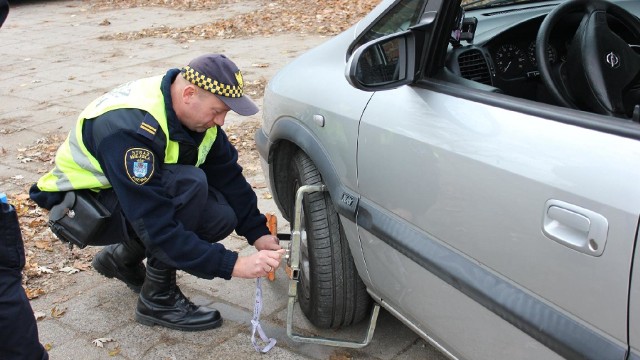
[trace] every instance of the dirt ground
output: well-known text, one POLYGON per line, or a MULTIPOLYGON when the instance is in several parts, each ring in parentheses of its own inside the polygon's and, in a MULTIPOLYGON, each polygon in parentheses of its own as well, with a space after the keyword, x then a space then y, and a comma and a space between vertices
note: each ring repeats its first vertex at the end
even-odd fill
MULTIPOLYGON (((124 41, 149 37, 173 38, 177 43, 188 43, 193 40, 219 38, 230 39, 267 36, 277 33, 317 34, 332 36, 344 30, 356 22, 378 4, 379 0, 327 0, 322 2, 299 0, 258 0, 258 9, 238 14, 230 18, 214 22, 182 27, 168 24, 130 32, 117 32, 100 39, 124 41)), ((74 279, 67 274, 90 270, 91 259, 100 248, 70 249, 51 233, 47 225, 47 211, 37 207, 28 197, 29 179, 25 179, 19 175, 3 174, 22 191, 8 194, 9 200, 17 209, 27 256, 27 262, 24 270, 23 285, 30 299, 64 287, 74 279)), ((65 138, 66 133, 53 131, 48 135, 26 146, 18 148, 7 148, 0 144, 0 157, 15 157, 24 168, 41 175, 51 169, 57 148, 65 138)), ((241 0, 88 0, 84 2, 91 11, 99 12, 122 8, 141 7, 163 7, 188 11, 240 3, 241 0)), ((258 155, 253 140, 253 135, 260 124, 259 119, 251 119, 236 125, 225 126, 226 131, 240 153, 240 161, 245 170, 245 176, 250 177, 260 171, 258 155)), ((268 79, 262 77, 247 82, 246 92, 260 102, 268 79)), ((19 131, 18 123, 24 119, 3 119, 0 123, 0 135, 19 131)), ((109 26, 110 20, 106 17, 100 25, 109 26)), ((254 187, 264 188, 266 184, 252 183, 254 187)), ((72 118, 77 114, 61 114, 72 118)), ((253 67, 268 66, 254 63, 253 67)))

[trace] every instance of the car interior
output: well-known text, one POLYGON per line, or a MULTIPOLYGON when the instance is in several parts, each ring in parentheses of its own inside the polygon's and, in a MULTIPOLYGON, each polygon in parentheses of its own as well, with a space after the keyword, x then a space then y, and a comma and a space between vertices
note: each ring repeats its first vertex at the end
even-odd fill
MULTIPOLYGON (((446 70, 456 76, 491 87, 489 90, 520 98, 602 114, 640 122, 640 19, 613 3, 593 0, 581 2, 566 2, 558 6, 549 14, 537 15, 485 33, 482 39, 473 39, 478 19, 461 10, 450 40, 446 61, 446 70)), ((507 16, 503 10, 487 11, 480 14, 483 20, 496 16, 507 16)), ((523 12, 540 7, 539 3, 519 6, 510 10, 523 12)), ((450 74, 445 76, 448 80, 458 83, 450 74)))

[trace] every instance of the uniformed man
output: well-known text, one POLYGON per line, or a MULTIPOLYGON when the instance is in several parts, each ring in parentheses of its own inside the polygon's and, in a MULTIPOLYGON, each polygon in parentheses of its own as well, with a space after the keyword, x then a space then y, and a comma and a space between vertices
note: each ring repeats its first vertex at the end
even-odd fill
POLYGON ((129 82, 94 100, 80 115, 74 128, 58 151, 53 170, 41 178, 30 190, 31 197, 39 206, 50 209, 63 200, 66 192, 89 193, 111 212, 111 216, 99 234, 88 240, 88 245, 108 245, 95 256, 92 265, 102 275, 119 279, 140 294, 134 316, 138 322, 148 325, 156 324, 180 330, 201 330, 215 328, 222 324, 222 318, 216 309, 195 305, 186 298, 176 284, 176 268, 202 278, 258 278, 278 267, 283 252, 276 237, 269 234, 265 218, 258 210, 256 195, 242 174, 242 168, 237 162, 238 153, 221 127, 229 110, 248 117, 258 112, 258 108, 245 93, 242 74, 235 64, 224 55, 208 54, 196 58, 181 69, 171 69, 164 75, 129 82), (235 230, 259 251, 249 256, 241 257, 217 243, 235 230), (141 260, 147 258, 146 269, 141 260))
POLYGON ((0 28, 8 16, 9 10, 9 5, 7 0, 0 0, 0 28))
MULTIPOLYGON (((8 203, 4 194, 0 194, 0 359, 38 359, 46 360, 50 357, 39 341, 37 324, 28 298, 22 286, 22 273, 25 263, 25 255, 21 232, 15 208, 8 203)), ((0 0, 0 27, 2 26, 9 12, 9 3, 5 0, 0 0)))

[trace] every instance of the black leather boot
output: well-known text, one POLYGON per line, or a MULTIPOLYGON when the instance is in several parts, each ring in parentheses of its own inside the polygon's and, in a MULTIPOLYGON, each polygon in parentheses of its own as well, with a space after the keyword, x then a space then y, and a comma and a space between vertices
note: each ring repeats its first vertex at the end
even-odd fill
POLYGON ((145 267, 142 261, 145 257, 145 250, 143 245, 136 239, 129 239, 121 243, 106 246, 99 252, 95 256, 92 262, 93 268, 99 273, 109 278, 116 278, 122 281, 136 293, 140 293, 145 277, 145 267))
POLYGON ((135 317, 138 322, 145 325, 152 326, 156 324, 177 330, 196 331, 216 328, 222 325, 223 320, 218 311, 210 308, 197 306, 185 297, 176 284, 176 269, 163 270, 147 265, 147 274, 137 304, 135 317))

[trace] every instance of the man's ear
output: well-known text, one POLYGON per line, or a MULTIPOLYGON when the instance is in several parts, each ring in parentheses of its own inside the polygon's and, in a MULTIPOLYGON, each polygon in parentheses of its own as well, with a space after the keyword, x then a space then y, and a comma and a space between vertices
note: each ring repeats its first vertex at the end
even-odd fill
POLYGON ((187 104, 191 103, 192 99, 197 95, 197 90, 194 85, 190 84, 184 87, 182 93, 182 98, 184 103, 187 104))

